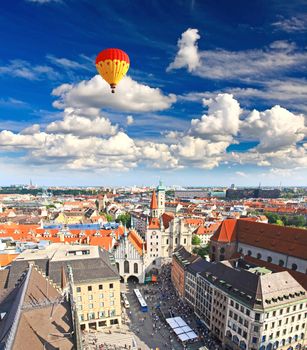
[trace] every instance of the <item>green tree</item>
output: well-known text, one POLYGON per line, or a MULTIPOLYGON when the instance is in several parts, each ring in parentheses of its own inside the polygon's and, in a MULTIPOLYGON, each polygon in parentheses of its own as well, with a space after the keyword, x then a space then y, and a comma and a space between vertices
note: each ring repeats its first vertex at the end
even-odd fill
POLYGON ((203 258, 205 258, 205 256, 209 255, 210 249, 210 245, 206 245, 206 246, 195 247, 193 250, 193 253, 198 255, 202 257, 203 258))
POLYGON ((114 220, 113 216, 109 214, 105 214, 105 216, 108 222, 110 222, 114 221, 114 220))
POLYGON ((283 226, 284 226, 284 222, 280 219, 279 219, 277 220, 276 221, 276 225, 283 226))
POLYGON ((131 226, 131 215, 128 213, 123 213, 125 214, 121 214, 117 217, 116 222, 122 222, 122 224, 128 228, 132 227, 131 226))
POLYGON ((198 235, 193 235, 192 238, 192 245, 198 245, 196 246, 200 245, 201 241, 201 240, 198 235))

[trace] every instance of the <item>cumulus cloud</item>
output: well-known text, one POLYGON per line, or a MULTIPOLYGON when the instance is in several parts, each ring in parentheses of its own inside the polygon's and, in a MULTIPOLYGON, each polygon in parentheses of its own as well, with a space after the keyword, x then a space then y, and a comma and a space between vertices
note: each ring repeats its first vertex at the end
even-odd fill
POLYGON ((263 112, 260 112, 256 110, 252 111, 242 123, 241 134, 246 138, 254 139, 260 142, 256 149, 260 152, 266 152, 275 151, 287 148, 303 140, 307 134, 307 130, 304 124, 305 123, 305 119, 303 115, 296 115, 277 105, 270 109, 263 112))
MULTIPOLYGON (((307 145, 304 138, 306 131, 304 116, 294 114, 278 105, 266 110, 241 113, 240 105, 231 94, 219 94, 213 98, 203 101, 208 110, 200 119, 193 119, 188 127, 183 130, 173 130, 164 135, 163 139, 152 141, 133 138, 101 114, 100 109, 88 106, 80 108, 68 107, 63 111, 62 119, 50 123, 43 129, 42 125, 35 124, 24 129, 18 133, 6 130, 0 131, 0 146, 2 150, 14 152, 23 151, 24 156, 19 160, 35 166, 55 165, 60 169, 100 171, 108 169, 123 170, 144 166, 149 168, 162 169, 198 168, 207 169, 212 169, 222 163, 235 164, 249 164, 276 169, 299 169, 307 167, 307 145), (258 144, 246 151, 228 153, 227 149, 231 144, 248 142, 253 141, 258 144)), ((243 172, 237 172, 237 176, 244 176, 243 172)))
POLYGON ((192 119, 190 133, 193 135, 197 135, 201 137, 217 141, 231 141, 235 135, 237 135, 239 128, 239 119, 241 111, 239 103, 235 100, 231 94, 219 94, 215 97, 207 100, 203 100, 204 105, 208 106, 208 115, 203 115, 201 119, 192 119))
POLYGON ((177 69, 187 67, 188 71, 191 72, 197 68, 200 64, 200 60, 198 52, 197 40, 201 37, 200 36, 197 29, 192 29, 190 28, 184 32, 181 37, 178 41, 178 51, 176 56, 173 62, 168 66, 167 70, 169 71, 173 69, 177 69))
POLYGON ((126 117, 126 124, 128 125, 132 125, 134 123, 134 119, 132 115, 130 115, 126 117))
POLYGON ((140 112, 159 111, 167 109, 177 100, 175 94, 164 95, 160 89, 141 84, 126 76, 117 87, 115 94, 111 94, 109 85, 98 75, 91 79, 82 81, 77 84, 64 84, 53 90, 52 94, 59 98, 53 104, 54 107, 62 109, 67 107, 82 108, 87 108, 91 107, 98 108, 110 108, 127 112, 140 112))
MULTIPOLYGON (((110 135, 114 135, 117 131, 117 125, 112 125, 110 120, 100 115, 100 113, 93 118, 93 114, 91 114, 91 118, 88 118, 88 113, 87 115, 77 114, 81 112, 72 108, 68 108, 64 110, 64 116, 63 120, 55 121, 46 126, 46 132, 54 133, 73 134, 82 137, 91 136, 110 135)), ((92 113, 94 111, 89 111, 92 113)))

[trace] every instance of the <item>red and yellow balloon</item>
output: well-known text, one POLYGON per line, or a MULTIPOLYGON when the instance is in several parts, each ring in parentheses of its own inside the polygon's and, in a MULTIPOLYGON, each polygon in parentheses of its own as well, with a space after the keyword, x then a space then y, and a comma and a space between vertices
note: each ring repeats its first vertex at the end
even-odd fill
POLYGON ((116 86, 120 81, 126 74, 129 68, 130 64, 129 56, 123 51, 119 49, 115 48, 109 48, 102 51, 97 55, 96 62, 96 67, 99 73, 106 82, 110 84, 111 90, 114 94, 116 86))

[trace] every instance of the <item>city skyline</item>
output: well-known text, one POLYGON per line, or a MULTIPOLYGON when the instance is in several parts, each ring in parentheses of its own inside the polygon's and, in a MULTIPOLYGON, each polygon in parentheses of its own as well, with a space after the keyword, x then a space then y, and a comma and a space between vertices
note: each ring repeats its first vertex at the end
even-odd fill
POLYGON ((0 167, 0 186, 28 182, 31 177, 35 185, 126 186, 157 183, 161 178, 167 184, 207 186, 259 186, 305 186, 307 177, 306 108, 306 39, 307 17, 302 14, 307 9, 305 1, 256 1, 247 5, 245 1, 173 1, 166 3, 162 1, 106 2, 58 0, 18 0, 2 5, 0 26, 2 37, 0 68, 0 167), (115 94, 111 95, 107 84, 98 76, 94 62, 98 52, 107 47, 118 47, 130 54, 131 66, 127 76, 119 85, 115 94))

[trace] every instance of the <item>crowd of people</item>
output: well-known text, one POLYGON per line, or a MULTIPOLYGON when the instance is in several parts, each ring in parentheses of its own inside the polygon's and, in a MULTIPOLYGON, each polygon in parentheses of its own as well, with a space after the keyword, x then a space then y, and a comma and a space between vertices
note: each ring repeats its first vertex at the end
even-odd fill
POLYGON ((184 300, 180 299, 171 281, 171 264, 164 264, 161 269, 156 283, 147 286, 139 287, 144 295, 147 303, 151 306, 149 315, 152 319, 153 329, 152 337, 159 332, 166 336, 165 349, 169 350, 172 349, 193 348, 197 349, 202 345, 207 346, 209 350, 215 350, 219 348, 215 340, 211 337, 208 329, 198 321, 198 324, 192 309, 184 300), (198 339, 182 343, 166 322, 166 318, 180 316, 195 332, 198 336, 198 339), (196 342, 195 346, 192 345, 196 342))

